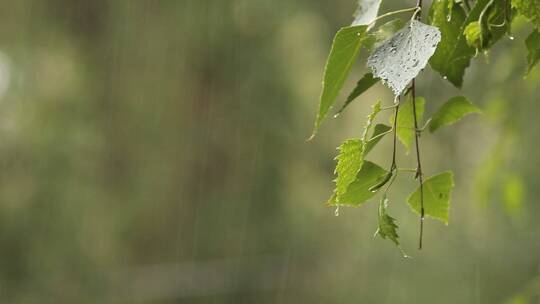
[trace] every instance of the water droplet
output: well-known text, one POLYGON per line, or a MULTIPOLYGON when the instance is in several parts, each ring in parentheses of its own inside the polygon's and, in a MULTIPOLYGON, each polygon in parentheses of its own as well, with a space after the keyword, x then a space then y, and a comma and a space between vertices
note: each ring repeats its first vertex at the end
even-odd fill
POLYGON ((448 79, 447 76, 443 76, 443 79, 447 80, 448 79))
POLYGON ((362 35, 360 33, 356 33, 357 37, 358 36, 362 35))
POLYGON ((339 203, 336 207, 334 214, 335 216, 339 216, 339 212, 340 206, 339 203))
POLYGON ((514 40, 515 39, 514 36, 509 36, 510 41, 511 40, 514 40))

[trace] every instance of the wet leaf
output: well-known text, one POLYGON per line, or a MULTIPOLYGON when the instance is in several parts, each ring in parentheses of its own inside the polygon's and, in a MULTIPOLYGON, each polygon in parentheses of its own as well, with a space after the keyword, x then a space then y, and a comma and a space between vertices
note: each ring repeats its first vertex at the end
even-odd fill
POLYGON ((387 211, 388 207, 388 200, 386 195, 383 195, 380 202, 378 212, 378 229, 376 233, 382 238, 384 239, 388 238, 393 241, 397 245, 399 245, 397 230, 398 227, 394 218, 389 215, 387 211))
MULTIPOLYGON (((373 185, 377 184, 380 180, 386 176, 387 172, 379 166, 369 161, 364 161, 362 168, 358 173, 354 182, 349 185, 347 192, 343 194, 339 201, 339 205, 350 206, 358 206, 366 202, 373 197, 376 193, 369 190, 373 185)), ((335 192, 334 194, 327 203, 330 205, 335 205, 337 204, 335 192)))
POLYGON ((326 65, 323 78, 322 91, 320 98, 319 108, 311 138, 315 136, 320 126, 327 115, 328 112, 333 105, 338 94, 353 64, 357 58, 361 45, 362 39, 366 32, 367 26, 358 26, 346 27, 339 30, 335 36, 329 56, 326 65))
MULTIPOLYGON (((431 177, 424 181, 423 185, 424 201, 424 208, 425 214, 434 218, 442 221, 448 225, 448 215, 451 191, 454 185, 453 176, 452 172, 448 171, 431 177)), ((408 197, 407 201, 411 208, 415 211, 420 214, 421 203, 420 198, 420 189, 419 187, 408 197)))
POLYGON ((399 95, 405 88, 418 74, 426 65, 429 59, 434 53, 441 38, 441 33, 436 27, 430 26, 413 19, 408 25, 378 47, 376 48, 368 59, 367 65, 373 72, 374 76, 381 79, 387 86, 391 88, 395 95, 399 95))
POLYGON ((452 98, 442 105, 432 117, 429 127, 430 132, 434 132, 441 127, 446 125, 450 125, 458 121, 468 114, 477 113, 481 113, 480 109, 474 105, 463 96, 457 96, 452 98))

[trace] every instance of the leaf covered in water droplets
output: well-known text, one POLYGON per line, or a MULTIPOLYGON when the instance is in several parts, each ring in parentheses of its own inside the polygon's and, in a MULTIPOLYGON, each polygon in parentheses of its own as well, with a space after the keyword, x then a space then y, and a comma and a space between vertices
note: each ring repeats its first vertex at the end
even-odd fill
POLYGON ((375 77, 382 79, 385 84, 392 89, 395 95, 399 95, 405 88, 411 80, 415 78, 418 74, 426 65, 429 59, 434 53, 441 38, 441 34, 437 27, 432 26, 413 20, 405 27, 373 51, 367 62, 368 67, 372 70, 375 77))

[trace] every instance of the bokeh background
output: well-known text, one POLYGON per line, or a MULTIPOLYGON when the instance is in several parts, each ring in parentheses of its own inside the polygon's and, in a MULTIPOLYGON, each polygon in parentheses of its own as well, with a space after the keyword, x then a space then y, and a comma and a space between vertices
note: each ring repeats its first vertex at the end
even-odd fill
MULTIPOLYGON (((351 22, 354 0, 179 0, 141 1, 1 0, 0 13, 0 303, 526 303, 540 303, 539 149, 540 67, 525 78, 526 52, 523 41, 532 28, 522 19, 514 21, 513 39, 503 38, 487 56, 479 54, 466 74, 464 88, 460 92, 428 68, 417 82, 430 114, 449 97, 462 94, 484 109, 484 115, 473 116, 434 135, 424 134, 421 145, 425 170, 428 175, 452 168, 456 177, 448 226, 427 219, 424 250, 417 251, 418 219, 405 204, 405 197, 416 187, 410 175, 401 174, 390 195, 390 212, 398 221, 403 249, 414 258, 406 259, 392 243, 372 236, 377 226, 377 202, 357 208, 342 208, 338 217, 324 203, 332 191, 335 147, 347 138, 360 136, 369 107, 379 98, 387 105, 393 101, 389 90, 379 84, 356 101, 339 119, 328 119, 315 141, 307 142, 316 112, 323 68, 334 32, 351 22)), ((386 167, 390 161, 391 145, 388 137, 370 154, 370 159, 386 167)), ((365 71, 365 51, 347 83, 340 102, 365 71)), ((384 1, 382 11, 413 6, 415 1, 384 1)), ((399 166, 414 167, 414 158, 400 147, 399 166)))

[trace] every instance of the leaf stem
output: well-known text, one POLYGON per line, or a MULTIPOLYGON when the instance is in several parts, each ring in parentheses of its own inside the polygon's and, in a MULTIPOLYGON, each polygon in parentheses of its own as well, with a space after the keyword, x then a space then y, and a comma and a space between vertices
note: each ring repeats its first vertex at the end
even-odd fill
POLYGON ((384 14, 379 16, 373 20, 370 24, 370 25, 375 23, 379 20, 396 14, 409 12, 418 10, 418 6, 414 7, 398 10, 390 12, 384 14))

